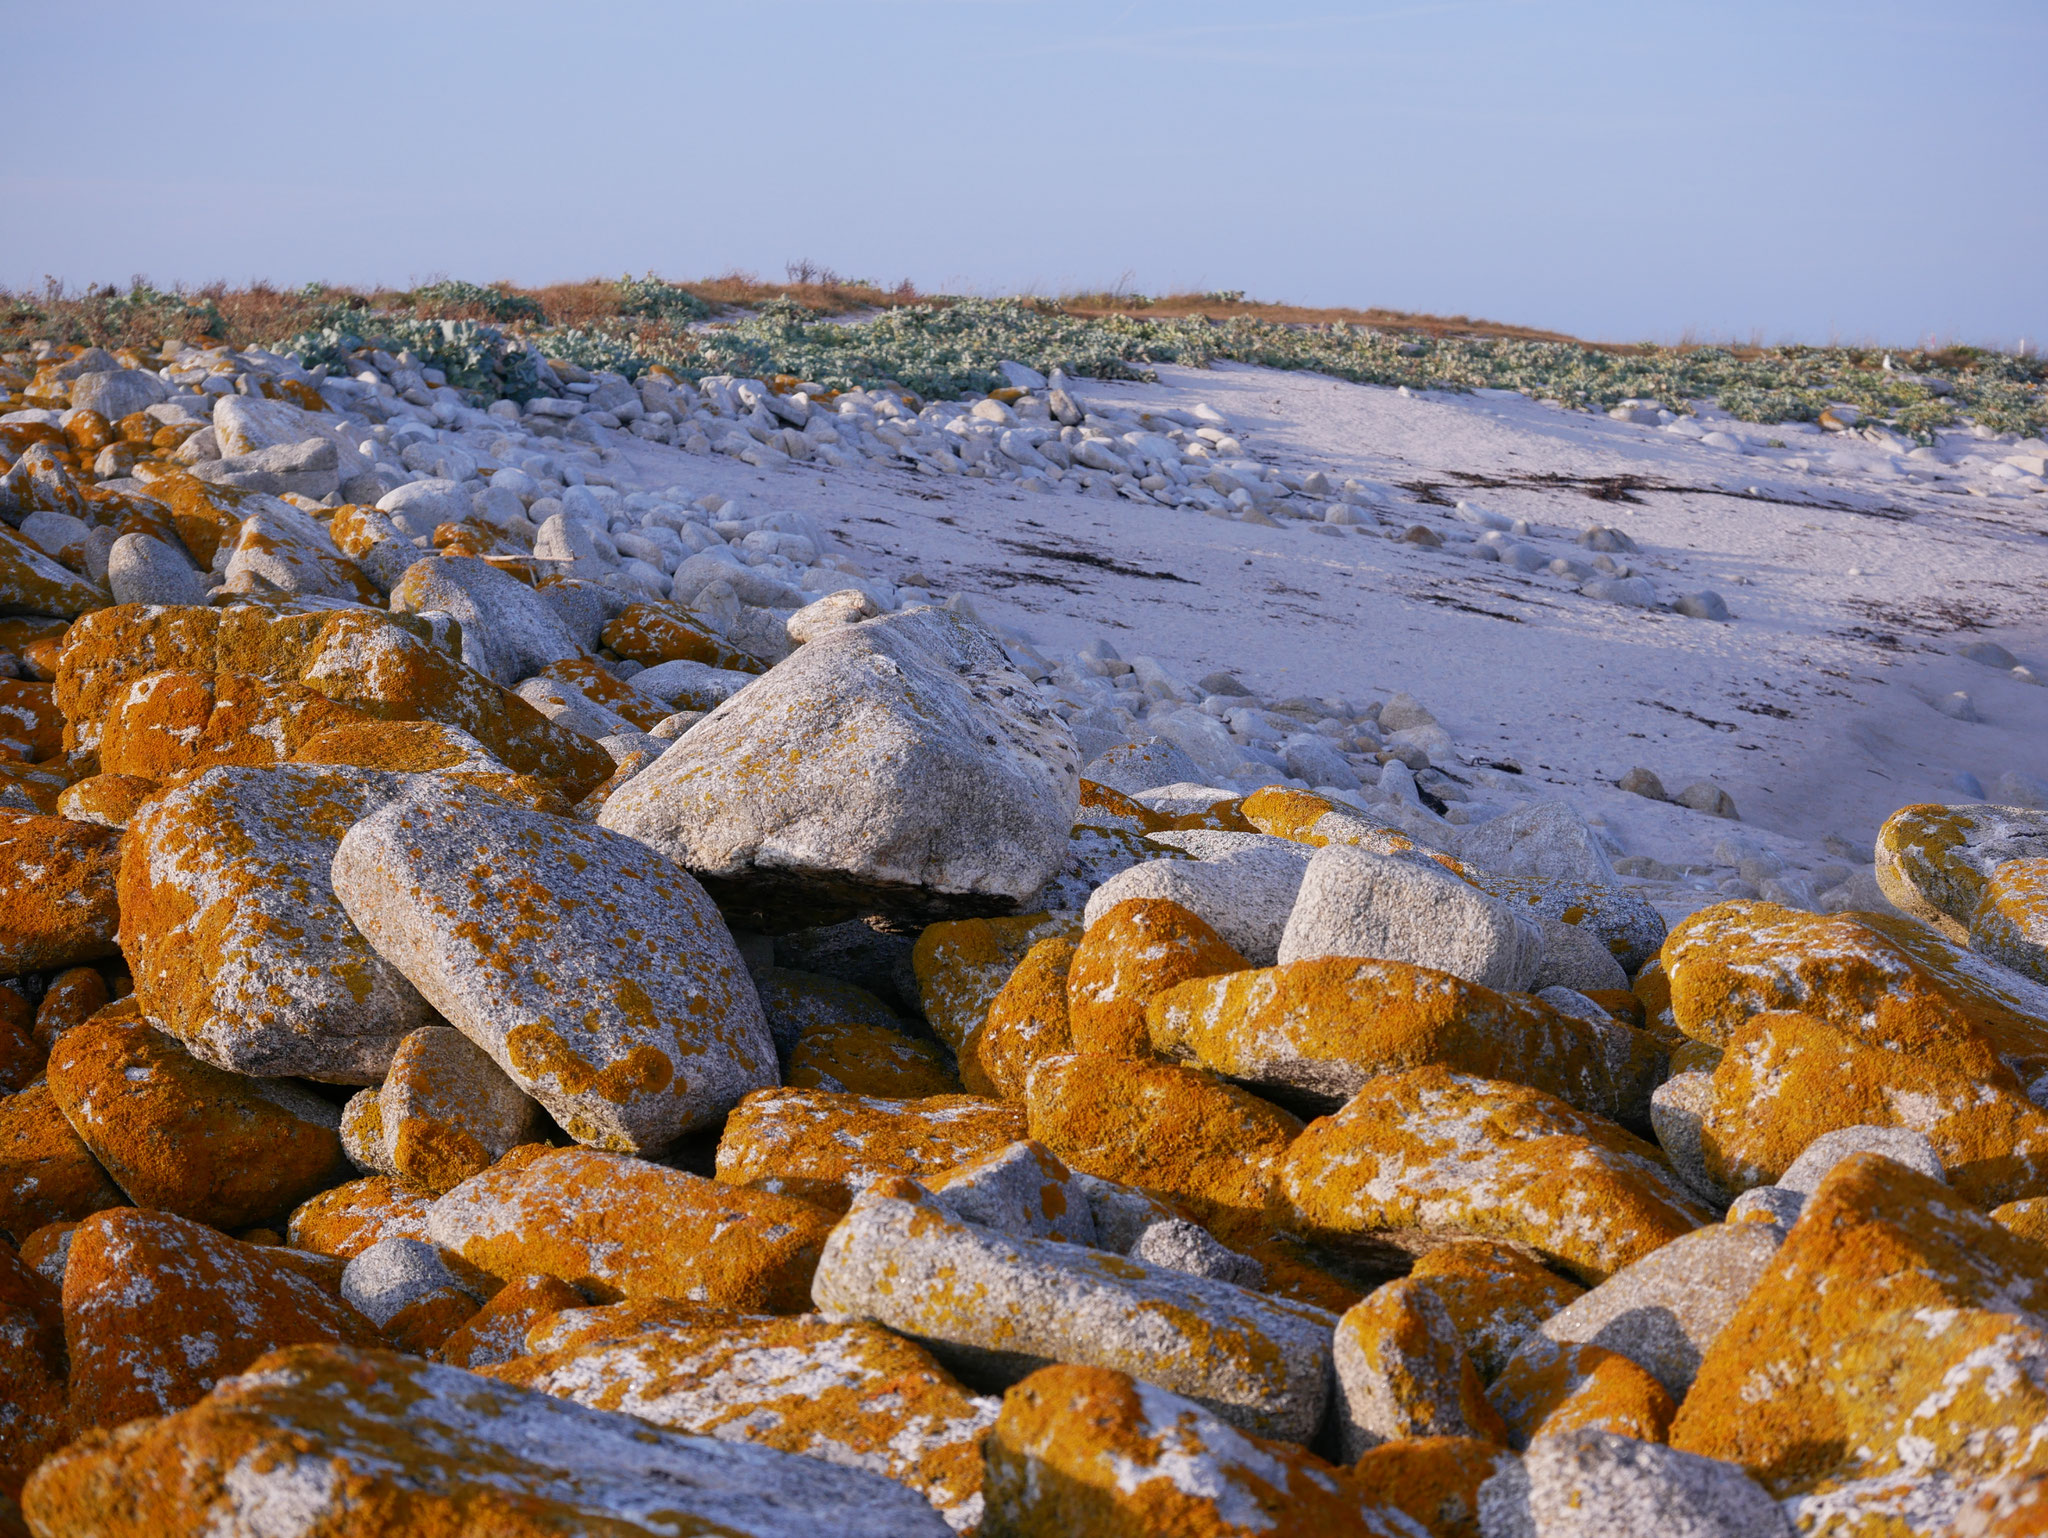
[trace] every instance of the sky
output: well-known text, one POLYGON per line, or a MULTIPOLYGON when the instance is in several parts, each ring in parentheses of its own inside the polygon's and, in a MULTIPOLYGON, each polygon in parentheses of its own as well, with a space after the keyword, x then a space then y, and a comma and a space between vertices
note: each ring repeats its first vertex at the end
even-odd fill
POLYGON ((86 38, 72 6, 9 0, 9 146, 0 167, 0 285, 246 282, 408 285, 442 276, 532 284, 645 270, 684 279, 739 269, 774 279, 805 258, 849 277, 955 293, 1240 290, 1257 299, 1472 315, 1608 340, 2036 344, 2048 335, 2048 7, 2037 0, 1630 0, 1482 0, 1334 5, 1145 0, 892 0, 738 3, 211 0, 195 7, 102 0, 86 38))

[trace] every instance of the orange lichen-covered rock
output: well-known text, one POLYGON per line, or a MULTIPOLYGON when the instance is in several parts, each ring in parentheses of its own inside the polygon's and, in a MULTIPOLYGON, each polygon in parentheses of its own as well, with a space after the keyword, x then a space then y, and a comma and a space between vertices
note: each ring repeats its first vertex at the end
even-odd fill
POLYGON ((212 568, 221 545, 234 543, 242 521, 244 505, 254 500, 255 494, 204 482, 179 469, 161 466, 147 477, 148 494, 170 507, 176 534, 202 570, 212 568))
POLYGON ((0 988, 0 1094, 11 1093, 24 1088, 42 1073, 47 1052, 33 1034, 33 1014, 25 999, 11 988, 0 988))
POLYGON ((800 1318, 754 1318, 654 1328, 638 1334, 603 1338, 507 1362, 490 1376, 599 1409, 623 1412, 672 1430, 753 1443, 888 1475, 922 1494, 957 1527, 972 1527, 982 1515, 982 1441, 996 1417, 997 1403, 970 1395, 923 1348, 873 1324, 808 1315, 800 1318))
POLYGON ((316 1341, 371 1345, 378 1338, 371 1323, 317 1281, 294 1252, 244 1244, 174 1214, 118 1208, 86 1219, 73 1234, 63 1289, 65 1331, 71 1366, 71 1402, 82 1426, 113 1426, 138 1416, 157 1415, 197 1401, 222 1378, 245 1369, 257 1356, 285 1345, 316 1341))
POLYGON ((382 1086, 375 1093, 384 1165, 406 1186, 437 1196, 485 1169, 513 1147, 538 1139, 542 1118, 539 1106, 512 1083, 481 1048, 450 1026, 426 1026, 408 1035, 398 1048, 382 1086))
POLYGON ((1341 1111, 1313 1122, 1286 1153, 1276 1195, 1281 1213, 1306 1236, 1380 1256, 1427 1249, 1454 1233, 1523 1244, 1583 1281, 1593 1283, 1713 1217, 1685 1191, 1658 1151, 1614 1124, 1528 1087, 1428 1067, 1373 1079, 1341 1111))
POLYGON ((517 808, 473 788, 417 775, 399 796, 359 820, 339 842, 330 868, 334 892, 363 936, 578 1142, 623 1152, 660 1153, 686 1132, 715 1122, 746 1093, 776 1080, 774 1048, 744 963, 715 905, 691 876, 636 840, 583 823, 517 808))
POLYGON ((149 674, 134 681, 112 705, 104 721, 98 752, 102 772, 159 780, 175 774, 227 764, 253 765, 278 763, 291 759, 305 739, 333 727, 365 721, 361 714, 301 685, 276 682, 246 674, 208 673, 185 670, 149 674))
POLYGON ((84 1023, 110 1002, 110 995, 106 980, 97 967, 79 966, 64 970, 51 980, 35 1013, 33 1030, 36 1042, 45 1052, 66 1032, 84 1023))
POLYGON ((804 1032, 816 1026, 853 1022, 898 1030, 906 1028, 895 1010, 866 988, 836 977, 779 966, 755 971, 752 979, 778 1053, 786 1059, 804 1032))
POLYGON ((690 1302, 664 1297, 642 1297, 606 1304, 573 1306, 538 1319, 526 1334, 523 1355, 541 1356, 609 1341, 627 1339, 658 1330, 680 1329, 689 1330, 708 1326, 731 1327, 754 1315, 701 1302, 690 1302))
POLYGON ((2048 1423, 2048 1397, 2039 1363, 2048 1359, 2048 1337, 2037 1316, 2048 1308, 2048 1251, 1958 1201, 1944 1184, 1873 1153, 1838 1164, 1808 1199, 1773 1263, 1708 1349, 1671 1433, 1674 1447, 1739 1463, 1778 1497, 1904 1472, 1945 1474, 1961 1482, 2044 1470, 2040 1427, 2048 1423))
POLYGON ((1209 1538, 1387 1538, 1400 1531, 1388 1511, 1371 1506, 1345 1475, 1299 1447, 1241 1432, 1195 1402, 1108 1368, 1059 1364, 1041 1369, 1010 1389, 986 1446, 984 1532, 1027 1538, 1124 1538, 1139 1533, 1209 1538))
POLYGON ((0 614, 72 617, 106 604, 108 595, 97 584, 72 572, 42 552, 12 528, 0 524, 0 614))
POLYGON ((423 1194, 399 1186, 388 1176, 375 1176, 338 1185, 307 1200, 292 1213, 286 1235, 292 1248, 347 1261, 384 1238, 393 1237, 426 1238, 430 1200, 423 1194))
POLYGON ((1077 826, 1086 826, 1142 834, 1170 829, 1172 819, 1147 807, 1119 791, 1083 778, 1080 782, 1080 797, 1076 817, 1077 826))
POLYGON ((554 724, 521 698, 468 668, 431 638, 432 626, 422 618, 358 609, 277 615, 251 603, 224 609, 126 605, 100 610, 68 631, 58 673, 56 699, 66 718, 65 749, 97 748, 106 717, 131 684, 140 677, 167 670, 246 674, 303 686, 367 717, 382 720, 436 720, 461 728, 515 772, 564 781, 564 793, 574 800, 612 775, 613 761, 600 745, 554 724))
POLYGON ((1758 902, 1728 902, 1696 912, 1671 932, 1662 952, 1676 1024, 1689 1036, 1723 1047, 1744 1019, 1770 1011, 1797 1011, 1857 1033, 1873 1046, 1910 1053, 1937 1052, 1961 1071, 1989 1078, 2001 1062, 2027 1086, 2048 1075, 2048 988, 1989 963, 1913 922, 1869 914, 1818 915, 1758 902))
POLYGON ((303 739, 291 757, 297 763, 345 765, 407 773, 434 773, 450 781, 475 786, 517 806, 567 816, 573 808, 557 783, 529 775, 515 774, 465 731, 437 721, 387 721, 366 719, 350 724, 330 727, 303 739))
POLYGON ((2004 863, 2048 856, 2048 816, 2037 810, 1977 804, 1962 805, 1916 804, 1897 809, 1880 829, 1875 848, 1875 874, 1885 897, 1903 913, 1963 944, 1968 942, 1972 918, 1995 871, 2004 863))
POLYGON ((437 1348, 435 1359, 475 1372, 524 1355, 527 1336, 537 1324, 566 1310, 581 1309, 586 1301, 579 1291, 557 1278, 541 1274, 527 1274, 514 1277, 437 1348))
POLYGON ((1364 1453, 1349 1469, 1352 1482, 1367 1502, 1399 1512, 1415 1523, 1428 1538, 1483 1538, 1478 1515, 1479 1486, 1516 1464, 1515 1456, 1499 1443, 1466 1437, 1426 1437, 1383 1444, 1364 1453))
POLYGON ((2048 984, 2048 858, 2012 860, 1997 867, 1985 884, 1980 901, 1970 918, 1969 943, 1972 949, 2040 983, 2048 984))
POLYGON ((1533 1438, 1592 1428, 1655 1443, 1666 1440, 1676 1408, 1667 1390, 1648 1371, 1627 1357, 1593 1343, 1545 1344, 1546 1350, 1521 1352, 1489 1389, 1489 1399, 1506 1423, 1510 1445, 1525 1450, 1533 1438))
POLYGON ((784 1083, 791 1088, 812 1088, 887 1099, 908 1100, 960 1093, 962 1085, 949 1066, 945 1055, 935 1044, 913 1038, 894 1028, 860 1021, 841 1021, 810 1026, 800 1036, 791 1054, 784 1083))
POLYGON ((2010 1231, 2038 1244, 2048 1245, 2048 1196, 2011 1201, 1997 1206, 1989 1212, 1992 1219, 2010 1231))
POLYGON ((1958 1517, 1943 1538, 2048 1538, 2048 1474, 2035 1474, 1988 1481, 1969 1494, 1958 1517))
POLYGON ((1204 809, 1183 814, 1172 818, 1169 827, 1177 831, 1220 831, 1249 833, 1259 831, 1244 817, 1242 809, 1243 799, 1233 797, 1220 800, 1204 809))
POLYGON ((562 683, 590 700, 607 708, 643 730, 648 730, 673 713, 669 706, 619 680, 593 657, 566 658, 552 663, 534 676, 562 683))
POLYGON ((431 1239, 499 1279, 530 1272, 554 1275, 601 1302, 627 1297, 661 1296, 765 1312, 801 1312, 809 1307, 809 1283, 834 1215, 822 1208, 767 1191, 735 1187, 619 1154, 527 1144, 434 1202, 428 1225, 431 1239))
POLYGON ((68 1122, 46 1082, 0 1097, 0 1227, 18 1241, 48 1224, 82 1219, 98 1211, 124 1205, 127 1200, 68 1122))
POLYGON ((52 684, 0 678, 0 747, 29 762, 38 762, 58 757, 63 751, 64 718, 55 703, 52 684))
POLYGON ((990 1005, 985 1020, 971 1031, 960 1053, 961 1074, 972 1092, 1010 1100, 1021 1098, 1031 1068, 1042 1059, 1075 1049, 1069 1025, 1068 979, 1076 947, 1072 937, 1055 936, 1039 942, 1028 951, 990 1005))
POLYGON ((1414 1280, 1426 1283, 1442 1302, 1458 1328, 1481 1379, 1489 1383, 1500 1374, 1525 1336, 1586 1291, 1509 1246, 1488 1240, 1461 1239, 1439 1245, 1418 1258, 1410 1274, 1414 1280))
POLYGON ((1814 1139, 1828 1132, 1854 1126, 1898 1126, 1925 1134, 1940 1159, 1953 1189, 1985 1209, 2023 1196, 2048 1195, 2048 1115, 2025 1096, 2020 1085, 2000 1064, 1972 1072, 1939 1046, 1910 1052, 1884 1050, 1856 1031, 1800 1014, 1770 1013, 1754 1016, 1736 1030, 1713 1073, 1711 1095, 1701 1122, 1701 1146, 1709 1175, 1731 1193, 1776 1182, 1814 1139))
POLYGON ((937 1037, 958 1053, 971 1032, 984 1021, 989 1007, 1027 952, 1041 940, 1061 936, 1078 939, 1082 926, 1079 914, 1062 913, 939 922, 923 928, 913 952, 913 966, 924 1013, 937 1037))
POLYGON ((604 626, 600 642, 619 656, 651 667, 668 661, 685 660, 734 671, 761 672, 762 663, 728 645, 720 635, 679 605, 656 602, 632 603, 604 626))
POLYGON ((1333 1353, 1338 1395, 1336 1422, 1345 1461, 1353 1460, 1375 1445, 1420 1437, 1459 1436, 1505 1442, 1507 1430, 1488 1401, 1453 1320, 1428 1283, 1403 1278, 1381 1286, 1348 1311, 1338 1322, 1333 1353))
POLYGON ((202 1063, 145 1019, 99 1019, 68 1032, 57 1043, 49 1064, 49 1086, 74 1129, 133 1202, 227 1230, 285 1211, 346 1175, 335 1107, 295 1082, 244 1077, 202 1063))
POLYGON ((57 1290, 5 1241, 0 1239, 0 1384, 5 1386, 0 1395, 0 1513, 19 1492, 24 1479, 44 1457, 68 1441, 72 1434, 67 1402, 66 1368, 61 1315, 57 1290))
POLYGON ((66 766, 59 764, 39 766, 0 757, 0 805, 12 810, 34 812, 46 815, 62 815, 58 801, 71 782, 66 766))
POLYGON ((1067 980, 1068 1016, 1075 1050, 1135 1057, 1151 1055, 1145 1020, 1146 1005, 1157 996, 1190 980, 1243 971, 1251 964, 1198 915, 1176 903, 1162 899, 1134 899, 1116 904, 1086 931, 1076 952, 1067 980))
POLYGON ((340 840, 361 818, 402 791, 408 777, 344 767, 282 765, 212 770, 150 801, 125 838, 121 882, 124 945, 143 1010, 204 1060, 239 1073, 308 1076, 339 1082, 372 1083, 381 1077, 400 1039, 431 1019, 431 1009, 405 977, 372 949, 334 894, 330 873, 340 840))
POLYGON ((1043 1060, 1032 1072, 1026 1090, 1030 1134, 1073 1168, 1184 1203, 1200 1216, 1223 1212, 1261 1213, 1277 1180, 1286 1150, 1301 1131, 1301 1122, 1284 1110, 1198 1069, 1142 1060, 1080 1053, 1043 1060))
POLYGON ((717 1179, 723 1184, 779 1193, 840 1212, 870 1182, 887 1177, 938 1174, 1023 1138, 1025 1118, 1020 1108, 966 1095, 941 1095, 918 1100, 888 1100, 816 1090, 767 1088, 746 1096, 728 1117, 716 1154, 717 1179))
POLYGON ((71 820, 0 809, 0 977, 62 968, 118 954, 115 936, 119 920, 115 880, 121 853, 117 831, 71 820))
POLYGON ((71 820, 120 830, 125 828, 146 800, 161 789, 158 781, 127 775, 93 774, 68 786, 57 796, 56 814, 71 820))
POLYGON ((1144 1010, 1151 1045, 1165 1055, 1331 1110, 1377 1076, 1430 1065, 1537 1088, 1583 1110, 1648 1130, 1648 1100, 1664 1065, 1664 1050, 1649 1037, 1617 1022, 1596 1023, 1562 1013, 1527 995, 1500 992, 1440 971, 1401 962, 1331 956, 1188 981, 1155 996, 1144 1010))
POLYGON ((919 1495, 882 1476, 759 1447, 679 1434, 449 1367, 379 1350, 301 1346, 270 1354, 183 1413, 83 1439, 43 1465, 24 1491, 23 1512, 44 1538, 183 1538, 262 1531, 356 1538, 560 1538, 569 1534, 630 1538, 716 1533, 761 1538, 947 1538, 950 1530, 919 1495))

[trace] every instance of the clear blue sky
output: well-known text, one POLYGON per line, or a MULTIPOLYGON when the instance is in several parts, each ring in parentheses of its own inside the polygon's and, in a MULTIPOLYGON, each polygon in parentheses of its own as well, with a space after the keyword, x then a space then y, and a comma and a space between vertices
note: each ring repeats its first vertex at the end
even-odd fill
POLYGON ((855 276, 954 291, 1233 288, 1264 298, 1480 315, 1600 337, 2012 341, 2048 337, 2048 6, 2036 0, 1481 1, 1331 5, 1145 0, 726 4, 210 0, 194 5, 109 1, 83 16, 70 4, 8 5, 9 123, 0 190, 0 283, 248 280, 406 283, 439 275, 534 282, 650 269, 681 278, 743 267, 771 277, 802 256, 855 276))

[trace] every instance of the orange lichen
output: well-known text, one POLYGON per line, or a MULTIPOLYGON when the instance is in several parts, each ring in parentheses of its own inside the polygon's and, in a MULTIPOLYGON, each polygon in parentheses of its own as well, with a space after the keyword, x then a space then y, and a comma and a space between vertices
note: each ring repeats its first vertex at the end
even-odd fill
POLYGON ((1020 1099, 1031 1068, 1042 1059, 1073 1050, 1074 1045, 1069 1024, 1069 972, 1077 947, 1072 937, 1057 936, 1040 941, 1028 951, 990 1005, 984 1022, 971 1032, 960 1053, 961 1074, 971 1092, 1008 1100, 1020 1099))
POLYGON ((1594 1343, 1574 1343, 1518 1355, 1490 1388, 1489 1397, 1507 1425, 1511 1445, 1521 1450, 1535 1437, 1561 1435, 1574 1430, 1595 1429, 1654 1443, 1666 1440, 1676 1409, 1669 1393, 1649 1372, 1627 1357, 1594 1343))
POLYGON ((757 1090, 744 1098, 729 1116, 715 1156, 718 1181, 778 1193, 841 1212, 868 1183, 891 1175, 916 1176, 939 1173, 1023 1138, 1026 1121, 1021 1108, 967 1095, 941 1095, 912 1100, 888 1100, 825 1091, 789 1088, 757 1090))
POLYGON ((1157 996, 1191 980, 1239 972, 1252 965, 1201 917, 1177 903, 1161 899, 1133 899, 1116 904, 1089 927, 1073 957, 1067 981, 1068 1016, 1075 1050, 1133 1057, 1150 1057, 1154 1048, 1146 1031, 1146 1007, 1157 996))
POLYGON ((1484 1240, 1462 1239, 1439 1245, 1417 1259, 1410 1276, 1431 1286, 1457 1325, 1480 1377, 1488 1383, 1499 1376, 1523 1338, 1585 1291, 1583 1287, 1554 1273, 1509 1245, 1484 1240))
POLYGON ((801 1033, 791 1055, 784 1083, 793 1088, 818 1088, 899 1100, 958 1094, 962 1086, 949 1067, 944 1053, 931 1043, 908 1036, 900 1030, 863 1021, 842 1021, 810 1025, 801 1033))
POLYGON ((127 1200, 68 1122, 46 1082, 0 1097, 0 1227, 19 1240, 49 1223, 81 1220, 100 1210, 125 1205, 127 1200))
POLYGON ((916 943, 912 959, 924 1013, 937 1037, 958 1053, 971 1032, 984 1021, 989 1007, 1025 954, 1041 940, 1058 936, 1078 938, 1082 927, 1079 914, 1040 914, 1013 917, 948 921, 926 926, 916 943))

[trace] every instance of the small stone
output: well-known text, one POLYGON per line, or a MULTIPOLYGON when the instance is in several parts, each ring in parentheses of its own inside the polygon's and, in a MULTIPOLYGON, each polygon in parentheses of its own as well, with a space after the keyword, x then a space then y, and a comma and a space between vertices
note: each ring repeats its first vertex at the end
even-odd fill
POLYGON ((306 1201, 292 1213, 287 1230, 287 1242, 293 1248, 346 1261, 387 1236, 426 1238, 430 1200, 397 1184, 388 1176, 375 1176, 338 1185, 306 1201))
POLYGON ((147 534, 131 531, 115 541, 108 555, 108 582, 116 603, 196 605, 206 602, 207 583, 182 552, 147 534))
POLYGON ((1684 616, 1721 622, 1727 622, 1731 617, 1725 601, 1720 594, 1712 590, 1701 590, 1682 594, 1673 603, 1674 610, 1684 616))
POLYGON ((445 1026, 427 1026, 410 1033, 398 1047, 376 1100, 384 1167, 407 1187, 437 1196, 487 1168, 512 1147, 539 1139, 541 1108, 499 1069, 490 1056, 458 1031, 445 1026))
POLYGON ((334 850, 334 894, 372 946, 582 1144, 625 1151, 660 1151, 681 1135, 722 1116, 744 1093, 775 1078, 774 1047, 740 957, 715 909, 691 878, 639 843, 590 825, 520 809, 482 792, 420 776, 398 799, 355 824, 334 850))
POLYGON ((762 932, 803 927, 873 910, 922 921, 1006 910, 1041 887, 1063 858, 1078 796, 1078 757, 1071 736, 985 632, 932 609, 841 627, 805 645, 785 664, 717 710, 606 804, 600 824, 651 845, 697 875, 732 914, 762 932))
POLYGON ((867 594, 858 589, 844 589, 828 595, 796 611, 785 623, 786 632, 793 643, 802 645, 830 631, 877 617, 883 612, 867 594))
POLYGON ((1314 1432, 1326 1404, 1331 1317, 1319 1309, 1277 1301, 1224 1283, 1046 1240, 1011 1237, 954 1219, 914 1182, 898 1178, 871 1185, 830 1235, 813 1284, 813 1298, 829 1318, 866 1318, 921 1341, 970 1382, 1009 1383, 1055 1360, 1110 1367, 1190 1397, 1241 1429, 1303 1442, 1314 1432))
POLYGON ((1381 1443, 1421 1437, 1458 1436, 1505 1442, 1506 1430, 1486 1398, 1455 1323, 1428 1283, 1407 1279, 1383 1284, 1338 1321, 1333 1352, 1337 1389, 1336 1421, 1344 1459, 1348 1462, 1381 1443))
POLYGON ((1735 803, 1728 792, 1708 781, 1700 781, 1686 787, 1670 798, 1675 804, 1716 817, 1731 820, 1740 820, 1735 803))
POLYGON ((1204 1229, 1187 1219, 1167 1218, 1149 1225, 1123 1253, 1147 1264, 1256 1289, 1264 1283, 1264 1268, 1255 1260, 1226 1248, 1204 1229))
POLYGON ((565 1310, 582 1309, 587 1301, 580 1292, 556 1278, 542 1274, 527 1274, 513 1277, 439 1346, 435 1359, 475 1372, 524 1356, 529 1330, 565 1310))
POLYGON ((802 1310, 819 1248, 833 1220, 831 1212, 774 1193, 735 1187, 620 1154, 526 1145, 437 1200, 429 1212, 428 1238, 498 1279, 534 1272, 557 1276, 598 1301, 657 1295, 767 1313, 802 1310))
POLYGON ((1026 1132, 1021 1108, 965 1095, 943 1095, 921 1100, 884 1100, 818 1090, 787 1088, 757 1091, 744 1099, 728 1117, 717 1149, 716 1172, 721 1183, 777 1193, 841 1212, 872 1181, 887 1177, 938 1174, 1019 1140, 1026 1132))
POLYGON ((175 1214, 121 1208, 85 1219, 73 1236, 64 1282, 65 1331, 70 1354, 72 1406, 82 1426, 112 1427, 140 1416, 161 1415, 199 1401, 217 1382, 247 1368, 263 1353, 302 1342, 375 1343, 374 1327, 334 1292, 332 1263, 284 1249, 244 1244, 175 1214))
POLYGON ((1621 790, 1655 801, 1665 801, 1670 799, 1659 777, 1651 770, 1638 766, 1630 770, 1616 783, 1621 790))
POLYGON ((1250 964, 1197 913, 1164 899, 1131 899, 1112 906, 1086 929, 1066 977, 1066 1003, 1073 1050, 1139 1057, 1152 1051, 1144 1019, 1147 1003, 1185 980, 1241 971, 1250 964))
POLYGON ((1523 1450, 1536 1439, 1588 1428, 1655 1442, 1665 1441, 1676 1407, 1669 1394, 1651 1373, 1619 1353, 1591 1343, 1557 1345, 1532 1336, 1488 1391, 1490 1401, 1507 1424, 1509 1445, 1523 1450))
POLYGON ((1181 1066, 1094 1054, 1078 1053, 1044 1060, 1033 1070, 1026 1089, 1030 1136, 1056 1153, 1069 1167, 1186 1205, 1201 1219, 1215 1213, 1264 1213, 1286 1149, 1301 1131, 1301 1122, 1284 1110, 1202 1071, 1181 1066))
POLYGON ((1343 1474, 1299 1447, 1246 1434, 1201 1404, 1117 1370, 1066 1363, 1041 1369, 1010 1389, 986 1446, 985 1533, 1054 1533, 1066 1538, 1121 1538, 1142 1532, 1224 1538, 1373 1538, 1395 1532, 1390 1510, 1365 1507, 1343 1474))
POLYGON ((1637 1538, 1651 1533, 1673 1538, 1792 1538, 1793 1528, 1775 1501, 1736 1465, 1691 1455, 1636 1438, 1594 1428, 1541 1437, 1530 1444, 1521 1465, 1493 1478, 1479 1493, 1480 1523, 1487 1538, 1637 1538))
POLYGON ((220 1229, 238 1229, 285 1212, 345 1175, 336 1108, 295 1081, 244 1077, 201 1062, 145 1018, 111 1019, 101 1017, 67 1032, 57 1043, 49 1064, 50 1091, 80 1137, 135 1205, 170 1212, 220 1229))
POLYGON ((1310 860, 1278 950, 1281 964, 1326 957, 1362 957, 1409 963, 1500 990, 1519 991, 1530 986, 1543 960, 1539 930, 1509 907, 1429 861, 1379 854, 1335 843, 1318 851, 1310 860))
POLYGON ((122 1438, 83 1440, 39 1468, 23 1499, 31 1524, 56 1538, 109 1534, 107 1491, 144 1491, 165 1520, 136 1518, 127 1533, 191 1538, 288 1520, 301 1532, 344 1531, 366 1538, 433 1532, 571 1533, 728 1533, 760 1538, 796 1538, 827 1532, 847 1538, 948 1538, 951 1530, 919 1494, 881 1475, 765 1448, 676 1433, 445 1366, 383 1351, 301 1347, 267 1356, 182 1414, 136 1427, 122 1438))
POLYGON ((1656 1151, 1615 1125, 1531 1088, 1427 1067, 1371 1079, 1341 1111, 1312 1123, 1285 1153, 1276 1203, 1306 1237, 1383 1256, 1430 1248, 1450 1231, 1522 1244, 1592 1285, 1711 1218, 1683 1189, 1656 1151))
POLYGON ((416 1355, 431 1355, 482 1307, 484 1298, 450 1267, 436 1246, 410 1237, 390 1237, 380 1240, 350 1260, 340 1276, 341 1296, 374 1324, 393 1346, 416 1355))

